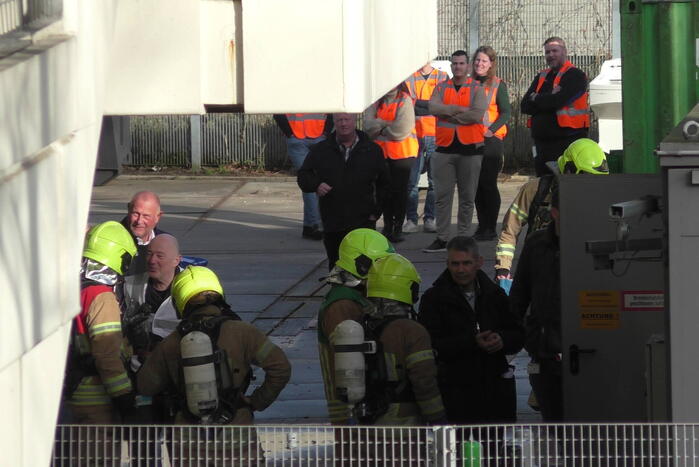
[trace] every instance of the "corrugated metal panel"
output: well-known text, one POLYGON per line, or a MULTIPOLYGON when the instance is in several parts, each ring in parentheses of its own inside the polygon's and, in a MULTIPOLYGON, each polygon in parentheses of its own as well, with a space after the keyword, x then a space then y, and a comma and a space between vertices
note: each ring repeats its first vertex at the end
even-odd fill
POLYGON ((133 165, 176 166, 187 167, 191 165, 190 134, 189 117, 180 115, 167 115, 165 116, 135 116, 130 119, 132 146, 131 158, 126 162, 133 165))
POLYGON ((23 12, 21 0, 0 0, 0 35, 17 30, 22 26, 22 16, 23 12))

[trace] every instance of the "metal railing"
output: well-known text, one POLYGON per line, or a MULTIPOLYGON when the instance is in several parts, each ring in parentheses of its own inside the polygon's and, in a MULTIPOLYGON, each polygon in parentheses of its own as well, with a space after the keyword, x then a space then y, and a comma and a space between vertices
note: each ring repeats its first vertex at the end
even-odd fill
POLYGON ((20 30, 33 30, 38 29, 62 17, 63 0, 0 0, 0 37, 8 33, 16 32, 20 30))
POLYGON ((449 466, 513 466, 532 467, 555 466, 699 466, 699 425, 679 424, 561 424, 557 425, 507 425, 416 427, 342 427, 295 425, 221 426, 88 426, 62 425, 57 428, 52 466, 199 466, 251 466, 255 465, 280 466, 449 466))

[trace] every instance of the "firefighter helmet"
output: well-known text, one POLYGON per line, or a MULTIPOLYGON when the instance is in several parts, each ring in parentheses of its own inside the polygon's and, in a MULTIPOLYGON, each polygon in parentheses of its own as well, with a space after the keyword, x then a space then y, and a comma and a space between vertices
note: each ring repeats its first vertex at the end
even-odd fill
POLYGON ((557 161, 559 169, 561 173, 572 173, 576 174, 581 172, 599 175, 609 175, 609 170, 605 153, 599 145, 594 141, 588 138, 582 138, 571 143, 557 161))
POLYGON ((210 291, 215 292, 223 296, 223 289, 217 276, 211 269, 201 266, 189 266, 174 277, 171 287, 171 293, 174 305, 179 317, 182 318, 184 310, 187 304, 193 297, 202 292, 210 291))
POLYGON ((385 236, 375 230, 366 228, 360 228, 351 231, 344 237, 339 247, 339 258, 335 264, 337 266, 359 278, 366 278, 368 271, 375 260, 395 252, 395 250, 385 236))
POLYGON ((382 258, 377 259, 369 271, 367 278, 367 297, 385 298, 394 300, 411 305, 418 301, 419 295, 419 286, 421 279, 417 271, 413 265, 408 259, 397 253, 394 253, 382 258))
POLYGON ((86 235, 85 244, 83 251, 82 256, 90 259, 107 266, 121 276, 125 273, 137 251, 133 238, 123 225, 114 221, 109 221, 93 226, 86 235))

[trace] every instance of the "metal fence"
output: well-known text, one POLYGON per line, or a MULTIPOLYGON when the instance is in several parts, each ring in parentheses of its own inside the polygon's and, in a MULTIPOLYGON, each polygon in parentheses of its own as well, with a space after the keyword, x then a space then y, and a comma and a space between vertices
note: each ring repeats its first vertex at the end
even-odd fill
POLYGON ((510 466, 532 467, 555 466, 699 466, 699 425, 672 424, 562 424, 558 425, 511 425, 412 427, 342 427, 295 425, 260 425, 252 427, 216 426, 86 426, 62 425, 57 428, 52 466, 217 466, 441 466, 445 467, 510 466))
POLYGON ((0 36, 5 34, 22 30, 31 30, 40 28, 49 23, 58 19, 62 16, 63 0, 0 0, 0 36))
MULTIPOLYGON (((546 38, 554 35, 566 38, 571 61, 586 72, 591 79, 597 75, 603 61, 611 56, 612 44, 612 0, 593 0, 582 2, 574 0, 499 0, 495 2, 485 2, 473 0, 438 0, 438 56, 446 59, 456 49, 470 50, 481 44, 492 45, 498 53, 498 75, 508 83, 513 113, 508 125, 509 134, 505 142, 505 169, 511 171, 531 166, 531 141, 524 116, 519 111, 520 100, 537 72, 546 66, 541 47, 546 38)), ((202 165, 217 166, 230 164, 269 168, 278 168, 287 165, 285 142, 281 132, 276 129, 270 115, 212 114, 201 118, 201 143, 202 165)), ((136 117, 131 124, 133 139, 132 156, 128 163, 136 165, 190 165, 189 119, 185 116, 177 117, 136 117)), ((592 137, 596 135, 596 122, 593 122, 592 137)))

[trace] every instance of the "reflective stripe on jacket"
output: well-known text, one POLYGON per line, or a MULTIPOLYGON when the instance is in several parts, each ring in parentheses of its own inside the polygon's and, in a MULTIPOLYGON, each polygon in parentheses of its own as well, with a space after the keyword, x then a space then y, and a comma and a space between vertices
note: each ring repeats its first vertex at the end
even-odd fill
MULTIPOLYGON (((391 140, 386 136, 379 134, 374 141, 382 148, 385 159, 403 159, 417 156, 419 150, 419 146, 414 127, 409 136, 400 140, 391 140)), ((404 105, 406 100, 410 100, 410 96, 404 93, 400 93, 394 98, 383 101, 377 108, 377 118, 390 122, 395 121, 398 109, 404 105)))
MULTIPOLYGON (((485 91, 488 98, 488 108, 485 113, 483 119, 483 130, 484 134, 489 128, 499 117, 500 113, 496 102, 497 94, 499 86, 502 81, 499 77, 492 77, 492 85, 489 85, 487 81, 485 87, 485 91)), ((503 125, 493 135, 503 140, 507 133, 507 126, 503 125)))
MULTIPOLYGON (((424 100, 429 101, 435 88, 439 82, 445 81, 449 79, 448 74, 440 70, 434 68, 425 79, 419 70, 412 74, 405 82, 410 92, 413 101, 420 100, 424 100)), ((436 117, 429 115, 416 116, 416 133, 418 138, 429 136, 435 136, 436 132, 436 117)))
MULTIPOLYGON (((455 133, 460 142, 465 145, 484 143, 484 135, 483 126, 479 124, 460 125, 439 117, 437 117, 436 132, 436 145, 442 147, 448 147, 452 144, 455 133)), ((466 107, 471 107, 471 96, 475 88, 481 84, 469 77, 457 92, 452 79, 439 83, 434 91, 438 94, 442 103, 448 105, 458 105, 466 107)))
MULTIPOLYGON (((568 105, 564 106, 556 111, 556 117, 558 126, 578 129, 583 128, 589 128, 590 124, 590 117, 588 103, 589 95, 586 89, 584 93, 568 105)), ((570 61, 566 61, 556 74, 553 83, 552 88, 558 86, 563 75, 570 69, 574 67, 570 61)), ((540 72, 535 92, 538 93, 551 69, 547 68, 540 72)), ((531 127, 531 116, 527 121, 527 127, 531 127)))
POLYGON ((286 114, 286 116, 294 136, 299 139, 311 139, 320 137, 323 133, 325 125, 326 115, 321 113, 314 113, 306 114, 300 113, 298 114, 286 114))
POLYGON ((110 289, 103 286, 88 286, 81 291, 81 302, 83 306, 81 313, 76 319, 76 338, 81 352, 88 352, 92 354, 97 375, 85 376, 80 382, 70 399, 70 404, 85 406, 110 404, 112 398, 131 392, 133 388, 122 359, 122 353, 124 346, 121 325, 121 312, 115 295, 110 289))

